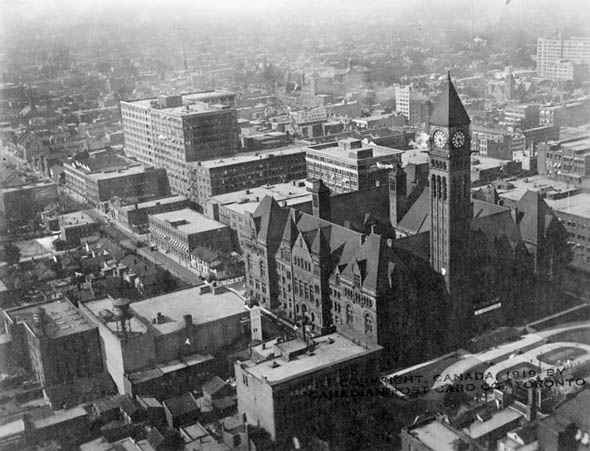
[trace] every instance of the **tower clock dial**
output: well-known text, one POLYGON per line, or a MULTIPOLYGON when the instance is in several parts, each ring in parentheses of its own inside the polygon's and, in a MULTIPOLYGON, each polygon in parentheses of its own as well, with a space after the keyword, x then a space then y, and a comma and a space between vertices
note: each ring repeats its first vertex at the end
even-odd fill
POLYGON ((462 148, 464 145, 466 140, 466 136, 464 132, 462 130, 458 130, 453 134, 452 139, 452 143, 454 148, 462 148))
POLYGON ((436 130, 433 135, 433 139, 434 143, 437 148, 443 148, 447 142, 447 137, 446 133, 442 130, 436 130))

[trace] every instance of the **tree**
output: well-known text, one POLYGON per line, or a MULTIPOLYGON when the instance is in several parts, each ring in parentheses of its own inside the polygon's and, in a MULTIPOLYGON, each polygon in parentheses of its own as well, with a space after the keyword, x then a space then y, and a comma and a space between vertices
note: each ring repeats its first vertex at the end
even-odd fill
POLYGON ((8 265, 11 266, 19 262, 20 261, 21 253, 19 247, 11 243, 7 243, 4 248, 4 253, 5 259, 8 265))

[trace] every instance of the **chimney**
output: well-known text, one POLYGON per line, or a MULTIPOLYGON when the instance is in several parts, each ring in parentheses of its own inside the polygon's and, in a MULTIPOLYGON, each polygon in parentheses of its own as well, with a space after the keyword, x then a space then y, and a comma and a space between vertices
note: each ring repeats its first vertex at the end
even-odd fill
POLYGON ((362 246, 366 240, 366 236, 365 234, 361 234, 360 237, 360 245, 362 246))
POLYGON ((190 333, 190 332, 192 328, 192 315, 190 314, 186 314, 182 317, 184 318, 185 326, 185 327, 187 334, 190 333))

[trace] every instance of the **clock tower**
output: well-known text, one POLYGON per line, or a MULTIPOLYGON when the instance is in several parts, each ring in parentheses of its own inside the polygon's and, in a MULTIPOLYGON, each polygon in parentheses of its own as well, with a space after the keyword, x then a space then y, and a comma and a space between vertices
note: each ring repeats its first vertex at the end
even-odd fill
POLYGON ((468 277, 469 236, 472 214, 470 172, 470 134, 469 129, 470 119, 453 85, 449 74, 441 96, 433 111, 430 120, 430 168, 429 173, 430 195, 430 260, 432 267, 444 277, 452 306, 451 319, 467 318, 471 313, 468 277))

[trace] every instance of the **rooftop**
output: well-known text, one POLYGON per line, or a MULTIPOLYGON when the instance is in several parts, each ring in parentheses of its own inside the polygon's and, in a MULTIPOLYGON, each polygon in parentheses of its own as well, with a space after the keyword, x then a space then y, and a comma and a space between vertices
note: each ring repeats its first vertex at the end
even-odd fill
POLYGON ((195 399, 191 393, 184 393, 184 394, 168 399, 164 400, 163 403, 168 409, 173 416, 178 416, 199 410, 199 408, 195 399))
POLYGON ((221 205, 241 214, 245 212, 254 212, 262 199, 267 195, 272 197, 281 205, 285 205, 288 207, 312 201, 312 194, 307 188, 305 180, 297 180, 292 182, 273 185, 265 185, 258 187, 240 191, 213 196, 209 200, 209 202, 221 205))
POLYGON ((462 430, 473 439, 477 439, 514 421, 519 419, 522 416, 518 411, 507 408, 493 412, 491 418, 485 421, 481 421, 477 420, 467 427, 462 430))
MULTIPOLYGON (((512 187, 505 189, 497 188, 497 193, 503 198, 504 198, 516 201, 520 200, 527 191, 539 191, 547 193, 547 194, 554 193, 566 192, 575 188, 575 185, 559 181, 538 175, 508 181, 512 187)), ((550 206, 551 199, 545 199, 550 206)))
POLYGON ((419 427, 410 430, 410 434, 416 437, 425 445, 429 447, 433 450, 442 451, 453 451, 456 449, 453 444, 456 440, 461 439, 461 436, 438 420, 434 420, 419 427))
POLYGON ((311 146, 307 148, 307 154, 314 154, 320 156, 329 156, 340 160, 351 161, 358 161, 358 160, 375 158, 375 159, 402 155, 404 151, 387 147, 375 145, 368 145, 362 142, 362 148, 347 148, 338 144, 340 143, 338 142, 329 143, 311 146), (363 153, 369 150, 372 150, 372 155, 364 156, 363 153), (352 156, 352 154, 359 155, 357 156, 352 156))
MULTIPOLYGON (((281 383, 333 365, 370 354, 380 349, 380 347, 369 349, 354 343, 350 340, 337 333, 334 333, 314 339, 316 346, 311 354, 305 353, 299 355, 288 361, 279 356, 256 364, 249 360, 243 363, 247 372, 260 379, 265 379, 270 385, 281 383)), ((302 339, 296 339, 282 344, 283 348, 289 344, 297 347, 306 346, 302 339)))
POLYGON ((106 180, 121 177, 149 172, 154 171, 155 167, 140 165, 134 165, 123 168, 115 170, 111 170, 99 172, 93 172, 88 174, 87 177, 96 181, 101 180, 106 180))
POLYGON ((261 151, 237 154, 233 156, 220 159, 202 161, 189 163, 189 164, 193 169, 198 167, 207 168, 212 168, 225 167, 235 165, 239 165, 254 161, 277 157, 295 155, 301 153, 305 153, 305 148, 298 145, 291 145, 283 147, 261 151))
MULTIPOLYGON (((105 298, 90 300, 82 303, 82 307, 88 309, 93 316, 102 323, 106 325, 112 332, 117 332, 118 328, 118 324, 112 319, 113 315, 113 302, 111 298, 105 296, 105 298)), ((147 328, 141 321, 134 317, 131 317, 129 321, 129 329, 131 333, 140 334, 147 332, 147 328)))
POLYGON ((49 338, 58 338, 90 330, 93 328, 80 314, 74 305, 66 300, 57 300, 35 305, 30 305, 7 310, 6 312, 16 323, 26 323, 36 336, 46 336, 49 338), (35 316, 41 316, 43 327, 39 328, 35 326, 35 316))
POLYGON ((75 226, 95 223, 95 220, 87 213, 83 211, 72 212, 74 213, 65 214, 60 216, 60 224, 66 226, 75 226))
POLYGON ((161 222, 165 222, 176 229, 186 234, 193 234, 205 232, 218 229, 226 228, 227 226, 214 220, 210 219, 199 213, 189 208, 185 208, 180 210, 167 212, 153 215, 148 215, 150 219, 156 220, 161 222))
POLYGON ((175 195, 171 196, 162 198, 134 204, 126 205, 119 208, 127 211, 138 209, 145 209, 154 207, 160 205, 165 205, 174 203, 179 202, 187 201, 186 197, 179 195, 175 195))
POLYGON ((194 287, 139 301, 131 304, 130 309, 138 316, 149 322, 155 312, 159 312, 164 318, 164 323, 151 325, 162 334, 174 332, 185 327, 184 315, 191 314, 193 324, 198 325, 212 322, 236 315, 248 313, 244 304, 244 300, 234 293, 220 288, 217 295, 212 292, 201 294, 201 287, 194 287))
POLYGON ((545 199, 545 201, 553 210, 585 218, 590 218, 590 193, 578 193, 564 198, 555 200, 545 199))

